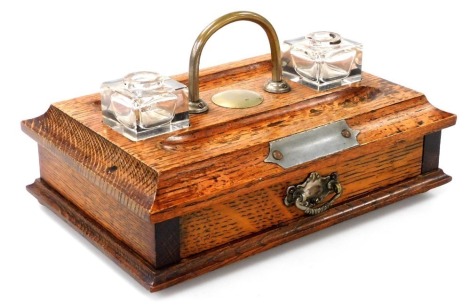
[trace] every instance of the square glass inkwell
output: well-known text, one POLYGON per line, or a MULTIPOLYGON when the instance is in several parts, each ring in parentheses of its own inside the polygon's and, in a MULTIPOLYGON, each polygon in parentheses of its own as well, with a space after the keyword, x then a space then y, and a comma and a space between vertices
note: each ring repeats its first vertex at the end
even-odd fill
POLYGON ((362 44, 346 39, 342 38, 339 34, 327 31, 311 32, 304 37, 283 41, 286 47, 282 57, 283 75, 290 80, 306 85, 320 91, 360 81, 362 78, 361 74, 362 68, 362 44))
POLYGON ((134 141, 138 141, 180 129, 189 127, 188 92, 185 85, 177 81, 153 72, 142 71, 129 74, 123 78, 114 81, 104 82, 101 87, 101 102, 103 118, 103 122, 121 134, 134 141))

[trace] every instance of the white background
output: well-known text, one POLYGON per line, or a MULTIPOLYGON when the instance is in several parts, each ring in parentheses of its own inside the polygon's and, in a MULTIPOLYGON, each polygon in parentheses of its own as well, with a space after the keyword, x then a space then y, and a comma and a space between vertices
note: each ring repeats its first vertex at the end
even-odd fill
MULTIPOLYGON (((0 75, 1 137, 0 294, 0 307, 181 307, 181 303, 191 307, 300 307, 470 307, 470 278, 468 172, 469 113, 468 80, 470 65, 468 30, 470 25, 463 1, 427 2, 397 1, 390 2, 336 1, 190 1, 113 1, 109 3, 94 1, 18 1, 3 1, 0 5, 0 75), (20 120, 35 117, 45 112, 51 103, 98 91, 100 83, 139 70, 153 70, 169 75, 186 72, 192 44, 201 30, 215 18, 234 10, 251 10, 265 16, 275 27, 281 40, 299 36, 314 30, 331 30, 364 44, 364 70, 389 80, 423 92, 436 107, 458 114, 458 125, 444 131, 442 136, 441 167, 454 178, 451 183, 430 192, 306 237, 154 294, 149 293, 107 258, 27 193, 24 187, 39 176, 36 143, 20 131, 20 120)), ((205 67, 270 52, 263 30, 253 23, 239 22, 228 26, 214 35, 204 49, 201 66, 205 67)))

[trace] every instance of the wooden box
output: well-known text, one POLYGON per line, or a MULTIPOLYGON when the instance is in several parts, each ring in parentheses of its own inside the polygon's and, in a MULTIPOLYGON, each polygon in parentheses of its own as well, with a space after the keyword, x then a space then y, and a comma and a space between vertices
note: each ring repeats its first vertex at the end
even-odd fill
MULTIPOLYGON (((225 109, 212 104, 207 114, 191 115, 191 128, 136 142, 128 140, 102 123, 99 93, 54 104, 40 117, 22 122, 22 129, 39 144, 40 178, 27 188, 37 199, 66 221, 149 290, 156 291, 273 247, 449 182, 451 178, 439 169, 440 130, 455 124, 456 116, 433 107, 422 94, 365 73, 362 82, 322 92, 291 82, 292 91, 285 94, 271 94, 262 91, 263 83, 270 77, 271 63, 267 57, 262 56, 201 71, 201 97, 209 103, 213 94, 226 89, 241 88, 262 92, 264 103, 249 109, 225 109), (265 161, 270 154, 270 144, 274 141, 343 120, 357 134, 358 145, 286 168, 274 163, 265 161), (343 193, 324 213, 309 216, 295 206, 286 207, 285 202, 288 187, 303 183, 313 171, 323 176, 336 173, 343 193)), ((172 78, 187 84, 187 76, 181 75, 172 78)))

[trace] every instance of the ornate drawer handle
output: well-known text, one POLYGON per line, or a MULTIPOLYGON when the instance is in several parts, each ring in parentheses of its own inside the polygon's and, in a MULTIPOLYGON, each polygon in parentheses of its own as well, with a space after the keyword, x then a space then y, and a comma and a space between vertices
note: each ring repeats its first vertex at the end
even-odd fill
POLYGON ((306 180, 301 184, 287 187, 286 196, 284 199, 284 203, 286 206, 290 206, 294 204, 301 210, 310 215, 315 215, 323 212, 330 208, 334 201, 341 196, 342 191, 342 187, 337 178, 337 174, 333 172, 328 176, 323 177, 316 172, 312 172, 306 180), (334 193, 333 197, 328 201, 322 204, 320 204, 326 196, 331 193, 334 193))

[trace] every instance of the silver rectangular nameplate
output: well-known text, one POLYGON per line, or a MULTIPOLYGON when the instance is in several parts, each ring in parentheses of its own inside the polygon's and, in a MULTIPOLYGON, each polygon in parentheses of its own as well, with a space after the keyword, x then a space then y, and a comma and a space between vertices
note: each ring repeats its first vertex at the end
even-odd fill
POLYGON ((357 136, 360 132, 349 127, 345 120, 342 120, 276 140, 269 142, 270 150, 269 154, 265 160, 265 162, 275 163, 284 168, 288 168, 302 164, 325 156, 333 154, 358 145, 357 136))

